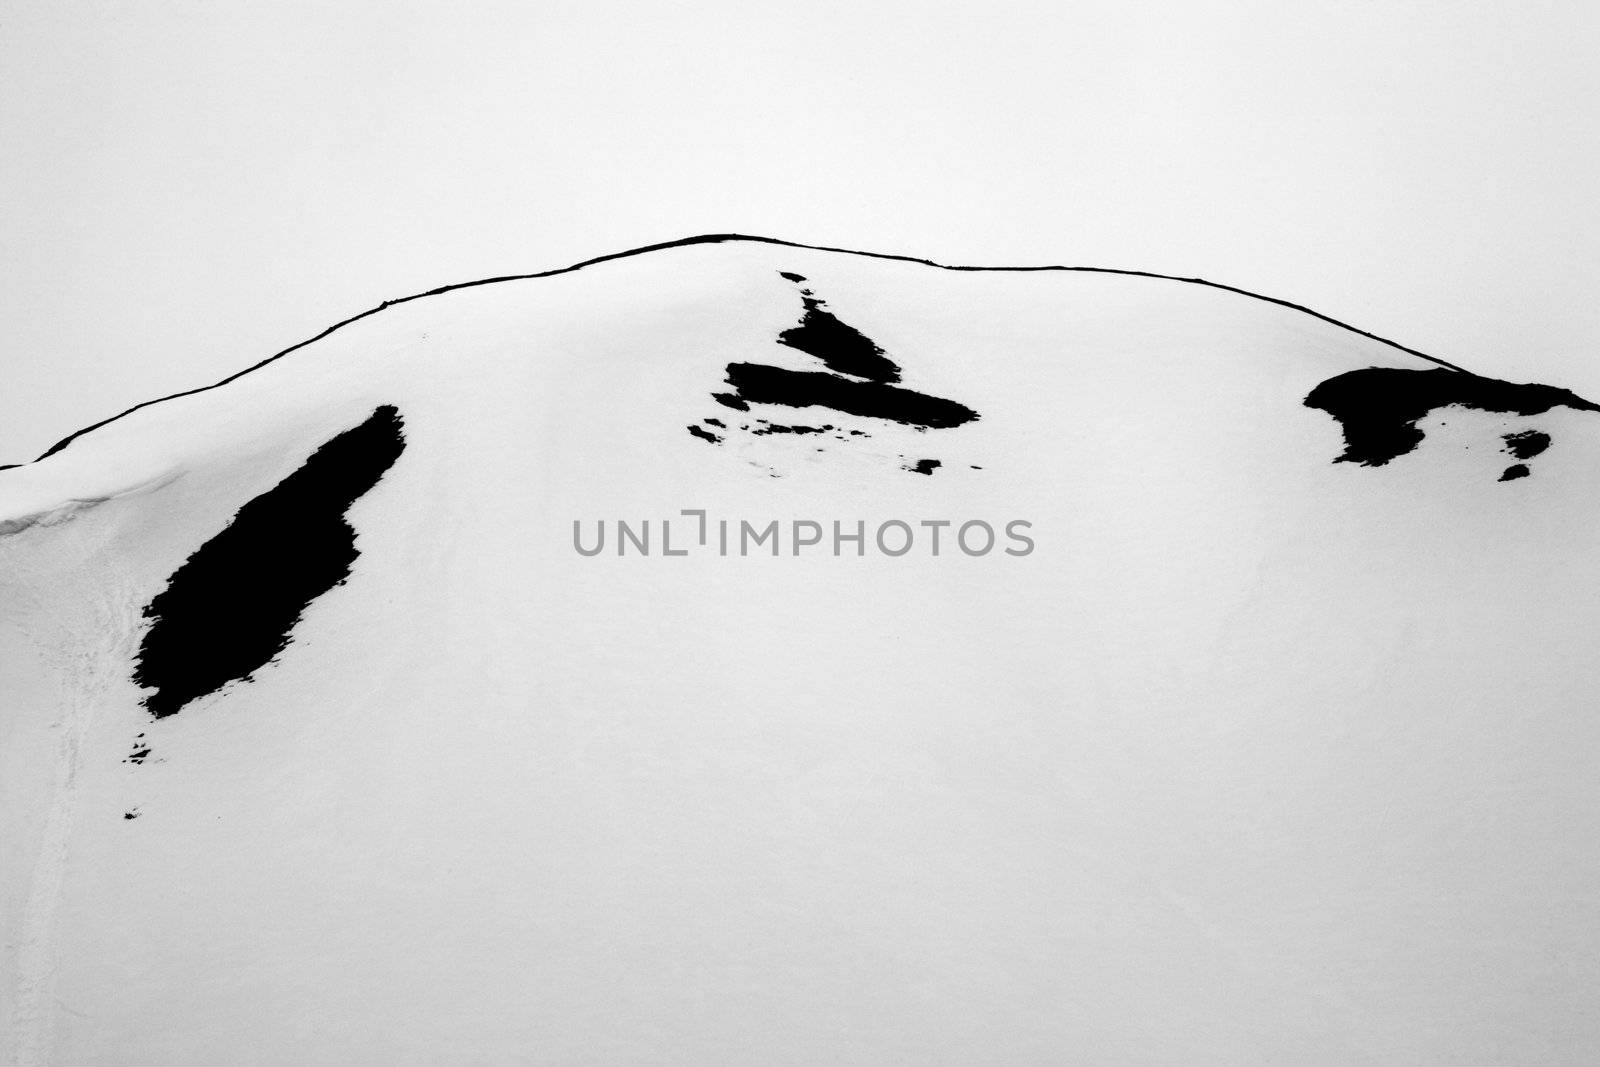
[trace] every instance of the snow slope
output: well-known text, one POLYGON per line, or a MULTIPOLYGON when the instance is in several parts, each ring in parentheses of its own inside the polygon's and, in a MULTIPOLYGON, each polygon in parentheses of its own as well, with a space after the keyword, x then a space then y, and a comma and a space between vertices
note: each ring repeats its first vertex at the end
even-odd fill
POLYGON ((453 288, 361 316, 224 384, 133 410, 0 477, 0 993, 9 1055, 24 1064, 1593 1063, 1600 1057, 1600 798, 1597 794, 1600 418, 1576 395, 1483 380, 1305 311, 1220 287, 1117 272, 972 270, 731 237, 682 243, 535 277, 453 288), (997 533, 993 550, 969 556, 952 538, 979 519, 997 533), (650 554, 618 551, 617 519, 651 531, 650 554), (874 533, 904 521, 913 549, 889 556, 874 533), (779 536, 739 554, 740 521, 779 536), (717 521, 731 521, 735 548, 719 553, 717 521))

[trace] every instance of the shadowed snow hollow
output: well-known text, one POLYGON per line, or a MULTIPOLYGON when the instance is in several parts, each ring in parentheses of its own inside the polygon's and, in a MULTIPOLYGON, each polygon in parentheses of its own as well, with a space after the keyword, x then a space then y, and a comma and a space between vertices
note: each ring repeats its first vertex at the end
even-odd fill
POLYGON ((1600 1057, 1596 752, 1600 408, 1560 385, 1497 382, 1285 304, 1203 283, 1094 270, 972 270, 734 238, 691 241, 539 276, 451 288, 355 318, 216 387, 142 406, 0 475, 0 896, 3 1035, 19 1063, 1589 1063, 1600 1057))

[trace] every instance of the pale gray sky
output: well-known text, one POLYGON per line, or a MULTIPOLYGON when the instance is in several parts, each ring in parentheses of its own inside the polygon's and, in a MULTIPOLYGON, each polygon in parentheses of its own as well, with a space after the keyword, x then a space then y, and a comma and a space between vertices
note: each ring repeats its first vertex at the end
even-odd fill
POLYGON ((966 263, 1107 265, 1202 276, 1293 300, 1484 372, 1600 391, 1600 223, 1590 201, 1600 184, 1600 7, 1588 2, 1051 2, 1047 3, 849 2, 257 2, 8 0, 0 16, 0 263, 7 319, 0 398, 0 462, 27 460, 65 433, 153 397, 212 381, 386 298, 482 276, 546 269, 608 252, 705 231, 739 231, 966 263))

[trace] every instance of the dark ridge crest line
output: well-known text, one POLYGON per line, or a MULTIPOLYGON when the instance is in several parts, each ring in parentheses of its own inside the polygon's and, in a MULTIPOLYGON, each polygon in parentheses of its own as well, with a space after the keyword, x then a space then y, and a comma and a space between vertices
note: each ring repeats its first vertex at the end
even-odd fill
POLYGON ((926 258, 817 245, 755 235, 726 233, 700 235, 642 246, 585 260, 565 267, 529 273, 504 275, 438 287, 421 293, 390 299, 372 308, 335 323, 314 336, 297 343, 216 382, 139 403, 118 414, 81 429, 58 441, 32 462, 38 462, 64 449, 78 438, 148 406, 218 388, 317 341, 346 326, 397 305, 466 288, 561 275, 608 262, 669 249, 738 241, 804 250, 829 252, 890 261, 914 263, 950 271, 1023 273, 1052 271, 1105 274, 1171 281, 1222 290, 1300 312, 1337 327, 1453 371, 1465 372, 1464 368, 1321 313, 1300 304, 1205 279, 1118 268, 1053 265, 1029 266, 986 266, 942 264, 926 258))

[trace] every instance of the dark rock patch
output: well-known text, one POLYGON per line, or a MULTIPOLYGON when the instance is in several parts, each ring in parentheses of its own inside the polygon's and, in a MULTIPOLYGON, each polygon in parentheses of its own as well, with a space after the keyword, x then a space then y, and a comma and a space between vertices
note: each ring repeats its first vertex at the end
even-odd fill
POLYGON ((734 386, 737 396, 750 403, 765 403, 795 407, 820 406, 853 415, 884 419, 919 428, 947 428, 959 426, 978 418, 978 413, 956 402, 877 382, 862 382, 822 372, 795 371, 760 364, 734 363, 727 366, 727 382, 734 386))
POLYGON ((723 438, 697 425, 690 425, 686 428, 690 434, 696 437, 714 444, 720 443, 723 438))
POLYGON ((874 381, 889 383, 900 381, 902 369, 888 358, 881 347, 854 328, 844 323, 826 309, 825 303, 808 291, 802 290, 803 314, 799 324, 779 334, 779 342, 815 357, 832 371, 874 381))
MULTIPOLYGON (((760 428, 750 431, 753 436, 777 434, 795 434, 799 435, 812 434, 819 434, 834 430, 834 426, 826 425, 819 427, 803 425, 788 425, 767 423, 760 428)), ((767 420, 758 420, 764 423, 767 420)))
POLYGON ((139 733, 132 742, 130 754, 124 758, 122 762, 135 765, 143 765, 148 762, 160 763, 166 761, 152 758, 152 746, 144 733, 139 733))
POLYGON ((280 484, 243 505, 228 526, 192 554, 142 612, 152 622, 139 648, 133 681, 152 692, 143 703, 157 719, 175 714, 191 701, 251 675, 284 649, 308 604, 348 578, 357 556, 354 530, 343 517, 351 505, 374 486, 404 450, 403 422, 395 406, 377 408, 365 422, 328 440, 280 484))
POLYGON ((1347 449, 1334 460, 1378 467, 1412 451, 1425 437, 1417 422, 1436 409, 1454 405, 1486 412, 1525 415, 1541 414, 1559 406, 1600 413, 1600 407, 1567 390, 1540 384, 1517 384, 1448 369, 1415 370, 1373 367, 1343 373, 1319 384, 1304 400, 1306 406, 1326 411, 1340 424, 1347 449))
MULTIPOLYGON (((719 405, 748 413, 752 404, 828 408, 840 414, 898 422, 919 432, 956 427, 979 418, 977 412, 957 402, 911 390, 901 385, 903 369, 876 342, 837 317, 810 288, 800 288, 802 307, 799 323, 779 332, 776 342, 816 359, 823 370, 796 370, 752 362, 731 363, 726 366, 726 382, 732 390, 710 394, 719 405)), ((831 424, 798 424, 757 419, 738 425, 738 430, 751 436, 826 434, 839 441, 872 436, 865 430, 831 424)), ((807 280, 800 274, 780 270, 780 277, 797 285, 807 280)), ((716 444, 723 439, 696 427, 689 432, 716 444)), ((723 426, 718 419, 701 419, 707 425, 723 426)))
POLYGON ((921 459, 914 464, 908 465, 902 468, 908 471, 931 476, 935 469, 939 468, 942 464, 940 460, 934 459, 921 459))
POLYGON ((1503 435, 1504 450, 1518 459, 1528 459, 1543 453, 1551 445, 1551 436, 1540 431, 1529 430, 1503 435))
POLYGON ((1503 482, 1525 477, 1530 474, 1530 468, 1524 464, 1515 464, 1505 469, 1498 480, 1503 482))

